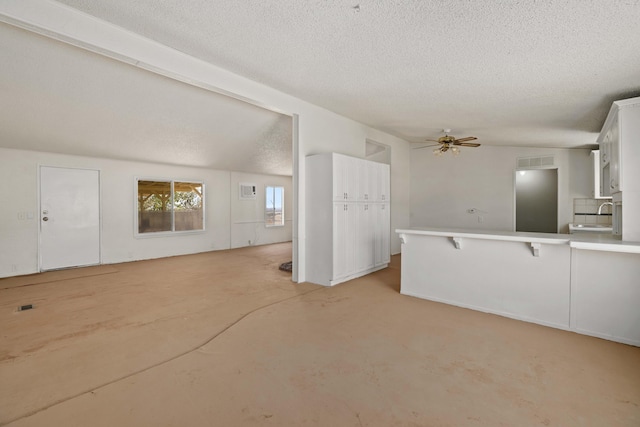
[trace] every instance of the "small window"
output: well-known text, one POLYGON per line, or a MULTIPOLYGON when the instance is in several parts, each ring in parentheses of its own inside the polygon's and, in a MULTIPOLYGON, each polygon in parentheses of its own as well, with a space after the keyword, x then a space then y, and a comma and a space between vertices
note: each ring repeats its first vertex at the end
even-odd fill
POLYGON ((138 204, 137 229, 139 234, 166 232, 196 231, 204 229, 204 201, 203 182, 194 182, 151 180, 137 180, 137 200, 138 204))
POLYGON ((284 226, 284 187, 266 186, 265 209, 265 223, 267 227, 276 226, 284 226))

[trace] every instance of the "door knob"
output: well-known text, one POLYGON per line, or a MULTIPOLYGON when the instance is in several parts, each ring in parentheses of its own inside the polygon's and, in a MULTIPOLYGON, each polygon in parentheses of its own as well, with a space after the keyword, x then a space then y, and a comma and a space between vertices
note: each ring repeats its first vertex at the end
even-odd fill
POLYGON ((43 217, 43 221, 48 221, 48 217, 43 217))

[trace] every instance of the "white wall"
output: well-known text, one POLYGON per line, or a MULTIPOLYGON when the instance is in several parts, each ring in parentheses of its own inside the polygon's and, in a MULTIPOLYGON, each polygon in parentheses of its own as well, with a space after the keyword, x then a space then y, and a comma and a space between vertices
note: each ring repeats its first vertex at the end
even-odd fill
POLYGON ((0 197, 6 202, 0 203, 0 277, 35 273, 39 270, 38 257, 38 230, 39 224, 38 173, 39 165, 100 170, 101 196, 101 262, 107 264, 247 246, 249 238, 257 245, 291 240, 291 221, 286 221, 286 227, 264 229, 264 185, 269 184, 285 186, 285 212, 291 211, 291 201, 286 196, 292 192, 291 177, 256 175, 199 168, 114 160, 0 148, 0 197), (205 231, 201 233, 158 237, 150 235, 136 238, 134 234, 135 200, 135 177, 204 181, 205 187, 205 231), (258 184, 259 196, 256 202, 238 202, 238 183, 248 181, 258 184), (249 220, 259 220, 260 223, 242 224, 249 220))
POLYGON ((558 169, 558 223, 560 232, 568 232, 568 223, 572 222, 573 197, 590 197, 591 191, 589 149, 555 149, 485 146, 477 148, 462 148, 460 155, 454 156, 449 153, 435 157, 430 149, 412 149, 411 164, 411 226, 455 227, 488 230, 498 230, 515 231, 515 207, 514 176, 517 158, 553 155, 558 169), (480 210, 478 214, 470 214, 466 211, 472 208, 480 210))
MULTIPOLYGON (((409 221, 409 145, 406 141, 369 127, 269 87, 239 76, 129 32, 125 32, 117 27, 56 3, 43 0, 11 0, 0 3, 0 16, 6 21, 37 32, 117 59, 135 66, 192 84, 252 102, 285 113, 298 115, 298 140, 294 142, 294 190, 296 194, 295 203, 299 206, 297 226, 293 231, 293 241, 298 250, 294 257, 298 264, 297 275, 300 282, 305 278, 305 187, 305 171, 304 158, 310 154, 334 151, 340 153, 365 158, 365 142, 367 138, 391 146, 391 229, 408 227, 409 221)), ((393 236, 391 244, 392 253, 400 253, 400 242, 398 236, 393 236)))
POLYGON ((231 248, 243 247, 253 245, 261 245, 280 242, 292 241, 293 186, 292 177, 282 176, 261 175, 232 172, 230 192, 231 196, 231 248), (284 207, 285 225, 281 227, 266 227, 264 218, 265 210, 265 186, 284 186, 284 207), (241 200, 239 196, 239 183, 250 183, 256 185, 256 200, 241 200))
POLYGON ((0 149, 0 179, 8 185, 2 187, 1 197, 12 202, 0 204, 0 277, 38 272, 38 231, 40 215, 38 209, 38 169, 40 165, 61 167, 95 169, 100 171, 101 193, 101 259, 104 264, 177 255, 229 248, 230 236, 230 213, 229 204, 230 172, 194 168, 171 166, 17 150, 0 149), (166 178, 192 180, 202 180, 205 185, 205 231, 202 233, 164 237, 134 237, 135 177, 166 178), (22 212, 33 214, 31 219, 21 220, 18 215, 22 212))

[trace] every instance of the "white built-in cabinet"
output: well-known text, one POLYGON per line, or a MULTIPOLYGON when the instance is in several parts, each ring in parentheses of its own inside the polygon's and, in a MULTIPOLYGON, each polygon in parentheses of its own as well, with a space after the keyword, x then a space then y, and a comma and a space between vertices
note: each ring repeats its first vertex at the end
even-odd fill
POLYGON ((600 162, 601 166, 600 193, 606 197, 610 196, 614 193, 620 190, 620 160, 619 137, 619 123, 617 114, 612 116, 610 122, 603 128, 603 132, 599 140, 600 146, 600 162))
POLYGON ((600 187, 602 196, 612 196, 614 205, 613 214, 613 224, 614 234, 621 234, 624 241, 640 241, 640 176, 640 97, 615 101, 612 106, 597 141, 600 146, 600 187))
POLYGON ((390 213, 389 208, 390 170, 388 165, 334 153, 326 153, 308 156, 306 162, 306 274, 307 281, 328 286, 334 285, 386 267, 390 259, 390 213))
POLYGON ((593 189, 592 194, 593 198, 598 199, 611 199, 611 195, 604 195, 602 191, 601 169, 601 161, 600 150, 592 150, 590 154, 591 162, 591 169, 593 172, 592 179, 593 189))

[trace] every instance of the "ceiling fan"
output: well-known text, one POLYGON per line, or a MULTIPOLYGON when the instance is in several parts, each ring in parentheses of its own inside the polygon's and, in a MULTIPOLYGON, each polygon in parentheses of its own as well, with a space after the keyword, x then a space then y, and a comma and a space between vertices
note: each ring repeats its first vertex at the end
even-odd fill
POLYGON ((438 142, 435 144, 420 147, 416 147, 413 149, 419 149, 437 146, 439 147, 433 150, 433 155, 441 155, 446 152, 450 150, 454 155, 458 155, 460 150, 459 150, 458 146, 471 147, 475 148, 480 146, 482 144, 467 142, 472 141, 477 139, 477 137, 470 136, 470 137, 459 138, 459 139, 449 135, 450 129, 444 129, 445 136, 441 137, 437 140, 433 140, 427 139, 426 141, 438 142))

